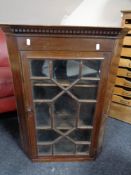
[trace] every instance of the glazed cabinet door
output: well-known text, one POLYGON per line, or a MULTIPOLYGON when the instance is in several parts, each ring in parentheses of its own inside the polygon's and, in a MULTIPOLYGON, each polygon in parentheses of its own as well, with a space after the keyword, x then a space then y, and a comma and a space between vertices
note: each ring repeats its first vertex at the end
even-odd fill
POLYGON ((88 157, 92 151, 97 138, 98 137, 96 132, 99 131, 96 120, 100 120, 102 113, 102 109, 103 105, 107 79, 108 59, 103 57, 93 58, 75 58, 70 57, 54 58, 53 56, 49 58, 44 56, 42 57, 33 56, 29 57, 28 54, 22 54, 23 84, 25 93, 25 104, 27 111, 28 124, 30 132, 29 134, 30 136, 32 155, 36 156, 45 156, 45 158, 56 157, 84 157, 88 157))

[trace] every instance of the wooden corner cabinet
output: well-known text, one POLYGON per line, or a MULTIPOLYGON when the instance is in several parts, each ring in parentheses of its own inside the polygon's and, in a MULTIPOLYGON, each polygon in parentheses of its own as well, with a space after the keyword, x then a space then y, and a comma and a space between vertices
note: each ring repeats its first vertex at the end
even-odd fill
POLYGON ((122 27, 127 27, 129 28, 129 32, 127 34, 124 38, 122 46, 122 51, 121 51, 119 64, 117 68, 117 76, 113 92, 112 101, 110 106, 109 115, 112 117, 120 120, 131 124, 131 11, 122 11, 122 27))
POLYGON ((115 68, 119 62, 122 39, 127 32, 127 29, 115 28, 93 27, 80 27, 58 26, 31 26, 25 25, 1 25, 1 27, 6 34, 8 49, 13 75, 15 92, 17 103, 20 131, 21 141, 23 149, 33 161, 68 161, 89 160, 94 159, 101 149, 102 141, 104 130, 104 123, 112 93, 113 83, 115 81, 115 77, 110 76, 112 71, 115 75, 117 70, 115 68))

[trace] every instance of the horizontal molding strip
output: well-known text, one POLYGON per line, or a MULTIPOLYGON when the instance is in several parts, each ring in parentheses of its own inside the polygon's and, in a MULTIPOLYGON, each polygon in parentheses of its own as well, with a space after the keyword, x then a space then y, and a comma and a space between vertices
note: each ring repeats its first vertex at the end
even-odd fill
POLYGON ((106 27, 92 27, 68 26, 40 26, 22 25, 0 25, 2 28, 6 33, 23 34, 37 34, 54 35, 75 35, 82 36, 80 35, 87 36, 99 36, 116 37, 121 36, 129 30, 120 28, 106 27))

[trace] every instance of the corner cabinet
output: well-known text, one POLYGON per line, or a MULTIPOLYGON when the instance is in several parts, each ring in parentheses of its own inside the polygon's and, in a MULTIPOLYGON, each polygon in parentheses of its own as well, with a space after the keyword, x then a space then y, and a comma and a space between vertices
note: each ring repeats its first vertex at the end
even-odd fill
POLYGON ((68 161, 89 160, 94 159, 101 149, 102 141, 104 130, 104 122, 112 92, 112 83, 116 79, 109 74, 113 71, 116 73, 115 66, 118 65, 122 39, 127 32, 127 29, 113 28, 92 27, 42 26, 5 25, 0 25, 6 34, 8 48, 14 81, 15 93, 17 102, 19 122, 21 141, 23 149, 33 161, 68 161))

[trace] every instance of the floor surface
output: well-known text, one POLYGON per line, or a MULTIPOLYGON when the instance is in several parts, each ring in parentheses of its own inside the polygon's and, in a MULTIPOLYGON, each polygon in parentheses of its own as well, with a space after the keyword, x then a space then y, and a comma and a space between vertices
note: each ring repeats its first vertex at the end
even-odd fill
POLYGON ((18 127, 16 118, 12 118, 8 117, 9 118, 2 117, 0 120, 0 175, 131 175, 131 125, 127 124, 111 118, 108 118, 106 124, 105 134, 102 153, 99 156, 95 161, 87 162, 73 162, 41 163, 32 163, 26 156, 21 149, 19 145, 18 134, 18 127))

